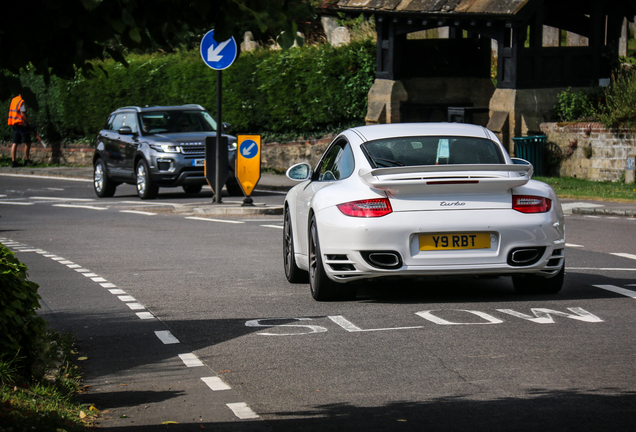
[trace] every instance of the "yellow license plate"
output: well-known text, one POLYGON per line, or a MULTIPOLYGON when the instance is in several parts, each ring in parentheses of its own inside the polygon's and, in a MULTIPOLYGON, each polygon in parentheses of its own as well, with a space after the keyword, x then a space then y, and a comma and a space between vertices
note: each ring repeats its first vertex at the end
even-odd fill
POLYGON ((435 234, 419 235, 419 248, 421 251, 436 250, 452 250, 475 249, 487 249, 491 247, 490 234, 486 233, 451 233, 447 234, 435 234))

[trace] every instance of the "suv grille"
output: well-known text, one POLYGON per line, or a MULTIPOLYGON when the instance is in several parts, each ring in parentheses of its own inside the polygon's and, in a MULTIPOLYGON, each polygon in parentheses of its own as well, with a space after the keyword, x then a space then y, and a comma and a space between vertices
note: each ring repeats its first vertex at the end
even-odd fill
POLYGON ((205 147, 204 143, 182 143, 181 145, 180 143, 182 153, 185 154, 201 154, 205 153, 205 147))

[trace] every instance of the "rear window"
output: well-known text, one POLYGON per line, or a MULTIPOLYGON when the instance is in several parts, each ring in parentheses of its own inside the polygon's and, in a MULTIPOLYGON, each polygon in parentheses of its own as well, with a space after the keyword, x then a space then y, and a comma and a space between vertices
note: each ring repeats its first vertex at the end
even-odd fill
POLYGON ((505 159, 498 145, 494 142, 485 138, 441 136, 427 136, 425 137, 409 137, 391 138, 367 142, 362 146, 371 162, 376 167, 455 164, 494 164, 505 163, 505 159))

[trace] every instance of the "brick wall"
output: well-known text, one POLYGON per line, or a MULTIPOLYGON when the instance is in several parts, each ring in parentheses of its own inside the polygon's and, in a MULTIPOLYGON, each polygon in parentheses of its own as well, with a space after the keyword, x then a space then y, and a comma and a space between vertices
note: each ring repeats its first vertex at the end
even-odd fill
POLYGON ((322 138, 283 143, 264 143, 261 152, 261 160, 263 168, 272 168, 280 170, 285 170, 294 164, 302 162, 309 162, 312 166, 316 165, 320 157, 328 145, 336 136, 327 136, 322 138))
POLYGON ((547 137, 547 142, 556 144, 561 150, 563 157, 560 165, 559 174, 563 176, 575 177, 593 180, 614 181, 620 180, 625 171, 626 158, 636 156, 636 131, 627 129, 606 130, 602 124, 594 123, 561 124, 557 123, 543 123, 540 128, 547 137))
MULTIPOLYGON (((308 162, 314 167, 328 145, 335 136, 328 136, 318 139, 312 139, 283 143, 264 143, 261 152, 262 168, 274 168, 280 170, 285 170, 295 163, 308 162)), ((51 146, 44 148, 38 143, 31 146, 30 158, 36 162, 57 163, 68 165, 91 166, 94 149, 78 145, 69 145, 57 150, 52 150, 51 146)), ((0 145, 0 154, 10 156, 11 145, 0 145)), ((24 157, 24 145, 19 145, 17 155, 18 159, 24 157)))
MULTIPOLYGON (((84 166, 90 166, 92 163, 92 157, 94 152, 94 148, 88 148, 82 145, 54 146, 49 145, 46 149, 39 143, 33 143, 30 152, 30 159, 37 162, 56 164, 84 166)), ((4 156, 10 156, 11 144, 4 144, 0 146, 0 153, 4 156)), ((24 143, 18 146, 16 155, 18 159, 24 158, 24 143)))

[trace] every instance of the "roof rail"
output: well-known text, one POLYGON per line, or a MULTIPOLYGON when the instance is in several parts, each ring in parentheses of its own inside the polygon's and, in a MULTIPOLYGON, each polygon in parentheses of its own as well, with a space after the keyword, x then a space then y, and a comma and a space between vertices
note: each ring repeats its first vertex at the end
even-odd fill
POLYGON ((141 112, 141 108, 137 106, 126 106, 124 107, 119 108, 116 110, 127 109, 134 109, 138 112, 141 112))
POLYGON ((188 107, 195 107, 199 108, 203 110, 204 110, 206 109, 201 106, 202 105, 196 104, 185 104, 181 106, 188 107))

